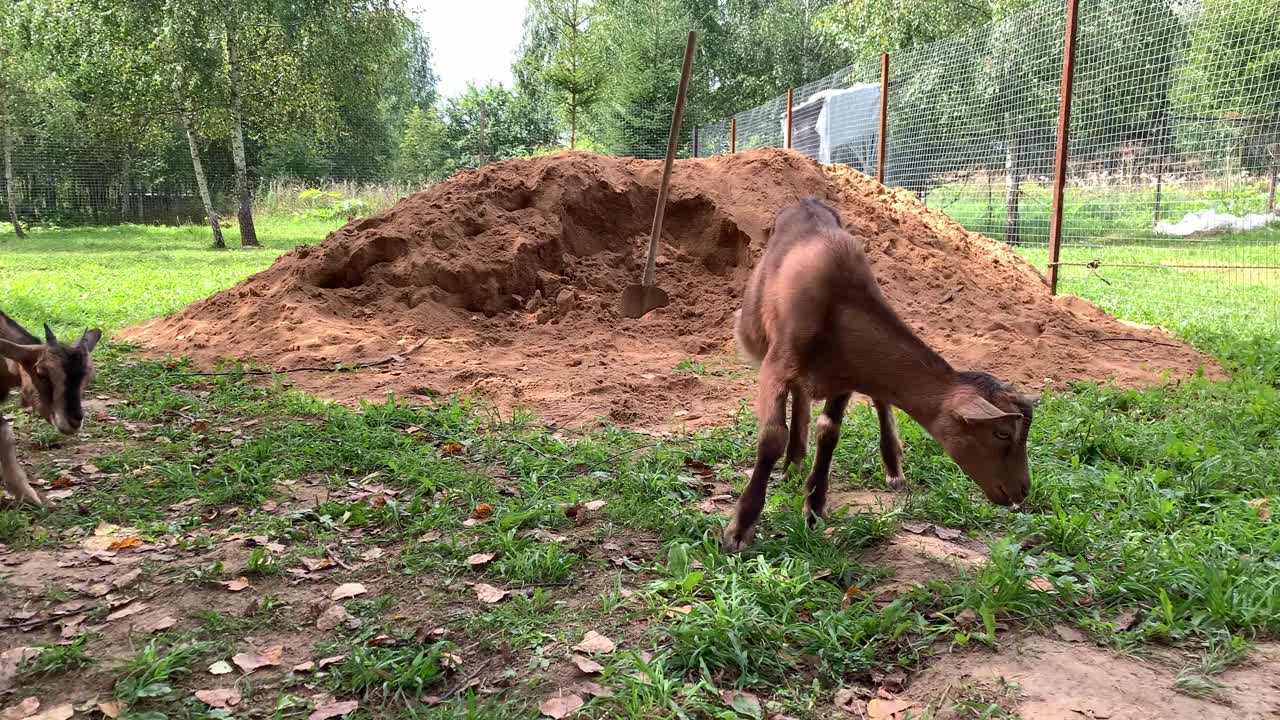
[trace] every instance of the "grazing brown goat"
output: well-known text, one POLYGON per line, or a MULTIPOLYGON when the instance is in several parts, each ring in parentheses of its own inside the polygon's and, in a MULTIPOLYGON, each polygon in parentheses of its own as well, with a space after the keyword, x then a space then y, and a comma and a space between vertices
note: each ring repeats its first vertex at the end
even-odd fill
POLYGON ((828 475, 844 412, 854 391, 872 398, 880 423, 880 447, 889 486, 905 490, 901 453, 892 411, 896 405, 918 421, 995 504, 1008 505, 1022 502, 1030 491, 1025 441, 1032 421, 1032 405, 1010 386, 983 372, 959 372, 925 343, 895 313, 882 294, 859 241, 846 232, 836 211, 812 197, 781 211, 775 219, 769 246, 754 272, 735 325, 738 349, 760 366, 756 409, 760 422, 756 464, 749 484, 739 500, 734 519, 722 534, 722 546, 735 552, 750 542, 763 507, 770 473, 785 451, 786 465, 801 463, 806 454, 811 400, 827 399, 817 427, 817 454, 806 484, 805 517, 810 526, 826 514, 828 475), (786 411, 788 394, 792 401, 792 420, 789 436, 786 411))
MULTIPOLYGON (((101 336, 100 330, 87 330, 73 347, 61 344, 46 324, 44 343, 0 311, 0 404, 4 401, 11 390, 19 388, 22 404, 47 421, 64 434, 70 435, 78 432, 83 421, 82 391, 93 379, 94 371, 90 356, 101 336)), ((41 505, 42 500, 29 483, 16 455, 16 441, 7 418, 0 414, 0 479, 7 490, 20 501, 41 505)))

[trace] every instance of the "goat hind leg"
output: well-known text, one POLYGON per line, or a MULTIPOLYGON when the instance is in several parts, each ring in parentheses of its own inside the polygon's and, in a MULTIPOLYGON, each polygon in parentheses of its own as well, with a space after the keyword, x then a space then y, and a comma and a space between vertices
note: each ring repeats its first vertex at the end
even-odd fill
POLYGON ((885 472, 887 485, 893 490, 899 492, 907 490, 907 482, 903 473, 902 460, 902 447, 897 431, 896 422, 891 405, 875 398, 874 403, 880 425, 880 449, 885 472))
POLYGON ((29 483, 23 469, 16 456, 16 440, 8 420, 0 415, 0 476, 3 480, 5 488, 20 502, 28 502, 38 506, 43 505, 43 501, 29 483))
POLYGON ((738 501, 733 519, 723 532, 721 538, 722 547, 728 552, 737 552, 749 544, 755 532, 758 520, 763 509, 769 479, 775 465, 786 449, 788 438, 786 419, 786 404, 788 388, 779 369, 767 363, 761 370, 757 407, 760 423, 756 462, 750 482, 738 501))
POLYGON ((808 451, 808 436, 811 418, 811 401, 806 391, 797 387, 791 390, 791 411, 790 432, 784 460, 784 468, 798 467, 802 465, 808 451))
POLYGON ((813 467, 806 483, 806 494, 803 514, 807 525, 812 528, 819 519, 827 517, 827 496, 830 470, 834 451, 838 443, 843 417, 851 395, 843 394, 829 398, 817 423, 816 444, 817 448, 813 467))

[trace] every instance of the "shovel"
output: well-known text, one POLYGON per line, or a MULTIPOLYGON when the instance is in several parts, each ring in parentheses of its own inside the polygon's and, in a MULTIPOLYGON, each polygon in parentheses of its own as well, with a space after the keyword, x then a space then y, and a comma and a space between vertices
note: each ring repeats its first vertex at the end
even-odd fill
POLYGON ((684 58, 681 78, 666 151, 665 161, 652 228, 646 264, 641 284, 628 286, 623 292, 621 302, 621 313, 628 318, 639 318, 653 310, 667 306, 670 302, 667 292, 656 286, 655 273, 658 242, 661 235, 674 158, 676 153, 697 36, 695 32, 689 31, 684 58))

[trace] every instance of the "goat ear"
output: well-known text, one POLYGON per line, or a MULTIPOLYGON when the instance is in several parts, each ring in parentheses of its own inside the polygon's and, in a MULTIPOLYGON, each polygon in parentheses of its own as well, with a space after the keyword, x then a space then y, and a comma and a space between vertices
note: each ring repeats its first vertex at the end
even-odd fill
POLYGON ((45 347, 41 345, 21 345, 0 339, 0 356, 14 361, 25 367, 29 367, 38 361, 45 353, 45 347))
POLYGON ((54 333, 48 324, 44 323, 45 340, 47 344, 52 346, 57 344, 57 339, 54 333))
POLYGON ((92 352, 101 338, 101 330, 97 329, 87 329, 77 343, 77 347, 88 353, 92 352))
POLYGON ((980 396, 974 396, 963 404, 955 411, 957 416, 967 423, 973 424, 998 420, 1007 418, 1022 417, 1021 413, 1006 412, 980 396))

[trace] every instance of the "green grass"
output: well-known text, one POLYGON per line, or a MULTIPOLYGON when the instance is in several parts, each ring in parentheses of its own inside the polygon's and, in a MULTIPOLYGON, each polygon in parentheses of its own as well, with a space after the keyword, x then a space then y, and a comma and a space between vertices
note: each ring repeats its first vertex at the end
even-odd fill
MULTIPOLYGON (((1060 279, 1061 291, 1089 299, 1115 315, 1135 321, 1158 324, 1185 335, 1213 331, 1228 323, 1234 333, 1270 335, 1280 332, 1280 269, 1280 224, 1250 231, 1191 238, 1171 238, 1154 235, 1154 189, 1119 186, 1092 189, 1070 188, 1066 194, 1063 213, 1064 238, 1060 258, 1060 279), (1268 267, 1273 269, 1206 269, 1202 266, 1268 267), (1161 265, 1165 268, 1122 267, 1126 265, 1161 265)), ((955 183, 934 189, 927 198, 929 206, 943 211, 967 228, 1003 240, 1006 219, 1002 186, 993 185, 989 199, 986 184, 955 183)), ((1264 212, 1267 196, 1264 182, 1223 190, 1166 188, 1162 198, 1162 221, 1175 222, 1191 211, 1210 208, 1239 215, 1264 212)), ((1029 182, 1024 184, 1020 215, 1022 244, 1017 251, 1043 271, 1047 269, 1051 197, 1048 188, 1029 182)))
POLYGON ((318 242, 343 221, 263 217, 257 226, 262 249, 240 250, 238 228, 223 229, 230 250, 211 250, 211 234, 206 226, 154 226, 126 225, 106 227, 33 228, 24 240, 0 234, 0 308, 32 329, 47 321, 57 331, 78 333, 88 326, 100 326, 108 331, 174 312, 268 267, 280 254, 297 245, 318 242))
MULTIPOLYGON (((246 703, 305 715, 302 682, 356 699, 374 716, 531 718, 569 649, 592 629, 620 642, 595 680, 615 696, 588 700, 584 718, 733 717, 719 690, 744 687, 763 697, 769 714, 819 718, 834 688, 867 679, 871 671, 925 665, 940 647, 1002 646, 1013 632, 1043 632, 1056 623, 1074 624, 1099 644, 1135 652, 1152 643, 1181 647, 1195 656, 1175 682, 1181 692, 1208 697, 1223 691, 1215 677, 1245 656, 1251 643, 1280 635, 1280 524, 1264 516, 1280 496, 1280 330, 1263 324, 1213 322, 1196 307, 1145 305, 1133 316, 1173 328, 1221 357, 1233 375, 1220 383, 1198 378, 1134 391, 1083 384, 1043 396, 1029 446, 1034 487, 1024 514, 992 506, 918 425, 902 418, 907 474, 917 492, 890 511, 837 512, 826 526, 809 531, 800 516, 801 491, 794 479, 774 482, 756 543, 741 556, 725 556, 715 543, 724 518, 698 509, 704 493, 688 476, 693 463, 737 484, 754 454, 754 421, 745 414, 726 427, 663 440, 611 427, 580 435, 555 434, 524 414, 502 420, 462 398, 419 405, 392 400, 350 409, 300 394, 275 379, 191 378, 184 363, 143 361, 118 344, 103 347, 97 392, 124 400, 108 408, 115 422, 95 421, 76 442, 105 475, 49 509, 0 510, 0 539, 19 553, 58 545, 104 520, 134 528, 141 537, 181 552, 212 551, 222 544, 217 532, 266 537, 289 548, 284 555, 256 546, 228 564, 197 554, 184 567, 157 570, 160 592, 228 594, 219 583, 244 574, 254 583, 254 607, 192 612, 188 628, 108 652, 94 639, 94 656, 131 658, 127 662, 86 664, 84 649, 59 649, 42 661, 61 683, 79 673, 101 673, 132 708, 185 717, 192 688, 208 684, 200 668, 245 646, 244 637, 306 630, 312 658, 343 654, 347 658, 303 680, 245 682, 246 703), (906 521, 958 528, 992 546, 991 560, 969 575, 938 579, 885 603, 872 591, 889 572, 859 554, 884 543, 906 521), (338 559, 374 591, 344 604, 360 623, 317 638, 305 609, 338 580, 328 575, 305 600, 284 600, 301 557, 338 559), (324 499, 278 512, 295 488, 310 485, 324 489, 324 499), (509 596, 492 606, 475 600, 475 582, 507 589, 509 596), (499 695, 485 697, 459 684, 478 669, 499 695), (594 499, 607 503, 580 522, 565 510, 594 499), (379 500, 349 494, 371 484, 395 490, 379 500), (422 706, 417 697, 452 692, 440 706, 422 706), (1129 611, 1135 622, 1119 630, 1112 620, 1129 611), (493 561, 471 566, 468 556, 491 553, 493 561), (365 563, 361 555, 377 546, 382 559, 365 563), (213 430, 192 428, 191 417, 205 419, 213 430)), ((27 277, 21 320, 61 303, 54 285, 90 272, 100 253, 126 268, 142 239, 98 237, 99 253, 77 254, 71 236, 37 237, 17 253, 59 269, 42 283, 27 277)), ((843 425, 834 476, 842 488, 883 489, 873 412, 858 407, 843 425)), ((193 230, 180 267, 140 259, 154 283, 194 295, 212 263, 267 262, 274 251, 212 253, 193 230)), ((85 314, 124 324, 161 311, 139 281, 112 295, 87 295, 60 322, 85 314)), ((1007 717, 1013 696, 957 689, 952 701, 961 717, 1007 717)), ((30 455, 36 477, 53 480, 69 444, 63 440, 30 455)), ((0 254, 8 264, 17 242, 8 242, 0 254)))

